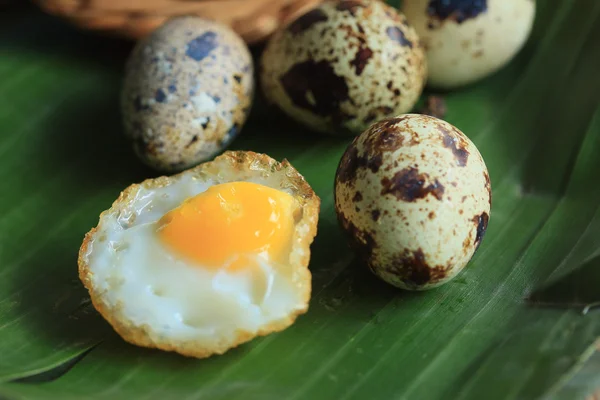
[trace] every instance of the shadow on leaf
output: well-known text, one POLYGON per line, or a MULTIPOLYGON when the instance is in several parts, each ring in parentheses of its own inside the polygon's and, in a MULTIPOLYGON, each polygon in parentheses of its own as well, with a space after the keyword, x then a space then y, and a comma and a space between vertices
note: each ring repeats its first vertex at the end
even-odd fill
POLYGON ((531 306, 538 307, 581 308, 584 313, 596 307, 600 307, 600 293, 598 290, 598 282, 600 282, 600 255, 588 261, 574 271, 554 282, 536 291, 529 297, 528 301, 531 306))

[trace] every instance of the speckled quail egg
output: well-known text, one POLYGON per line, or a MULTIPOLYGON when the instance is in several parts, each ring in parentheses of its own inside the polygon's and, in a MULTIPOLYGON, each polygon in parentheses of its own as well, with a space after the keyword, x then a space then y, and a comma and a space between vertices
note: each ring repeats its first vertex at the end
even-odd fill
POLYGON ((377 119, 410 111, 422 91, 426 75, 426 64, 424 51, 414 30, 397 10, 377 0, 329 0, 301 16, 282 30, 276 32, 269 42, 262 56, 261 82, 263 91, 268 100, 278 106, 291 117, 317 131, 335 134, 357 135, 377 119))
POLYGON ((461 132, 447 122, 425 115, 409 114, 383 120, 373 125, 353 141, 341 159, 336 175, 335 186, 335 206, 339 221, 349 237, 352 246, 375 274, 387 282, 403 289, 420 290, 436 287, 452 279, 468 263, 484 237, 490 216, 491 198, 490 180, 484 161, 474 144, 461 132))
POLYGON ((79 275, 90 294, 94 306, 125 340, 137 345, 162 349, 200 358, 222 353, 257 336, 285 329, 307 310, 311 289, 311 275, 307 267, 310 256, 310 245, 316 233, 320 201, 303 177, 286 161, 279 163, 265 155, 248 152, 226 152, 214 160, 173 176, 152 179, 128 187, 106 212, 101 213, 98 225, 87 234, 79 253, 79 275))
POLYGON ((433 87, 449 89, 468 84, 490 75, 511 60, 524 44, 530 33, 534 21, 535 7, 535 0, 411 0, 403 2, 402 9, 410 23, 415 27, 427 52, 429 73, 428 84, 433 87))
POLYGON ((136 154, 148 165, 162 171, 178 171, 208 160, 223 150, 240 131, 247 117, 251 104, 254 86, 253 67, 251 56, 245 44, 239 36, 229 28, 221 24, 196 17, 179 17, 169 21, 136 46, 127 63, 121 102, 126 134, 132 140, 136 154))

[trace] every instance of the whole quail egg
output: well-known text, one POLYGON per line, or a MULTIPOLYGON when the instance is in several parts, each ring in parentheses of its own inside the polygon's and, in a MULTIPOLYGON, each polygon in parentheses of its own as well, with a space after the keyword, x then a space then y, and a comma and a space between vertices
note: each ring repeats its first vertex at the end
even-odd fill
POLYGON ((269 42, 262 56, 261 82, 263 91, 268 100, 277 105, 289 116, 317 131, 328 133, 357 135, 374 121, 384 117, 406 112, 413 107, 422 90, 426 76, 425 56, 417 35, 404 16, 391 7, 378 0, 329 0, 301 16, 282 30, 276 32, 269 42))
POLYGON ((106 212, 101 213, 99 224, 86 235, 79 254, 79 276, 89 291, 94 306, 124 339, 134 344, 162 349, 200 358, 222 353, 257 336, 285 329, 307 310, 311 289, 311 275, 307 267, 310 257, 310 245, 316 233, 320 201, 303 177, 286 161, 278 162, 265 155, 248 152, 226 152, 214 160, 173 176, 151 179, 127 188, 106 212))
POLYGON ((335 186, 335 206, 339 221, 349 237, 352 246, 375 274, 387 282, 403 289, 420 290, 436 287, 450 280, 465 267, 481 243, 489 221, 491 202, 490 180, 484 161, 474 144, 460 131, 448 123, 430 116, 410 114, 383 120, 373 125, 353 141, 341 159, 336 175, 335 186))
POLYGON ((252 59, 246 45, 238 35, 225 25, 195 17, 179 17, 169 21, 136 46, 127 63, 122 94, 122 112, 127 136, 131 139, 136 153, 148 165, 162 171, 175 171, 184 169, 209 159, 223 150, 240 131, 247 117, 251 104, 254 86, 252 59))
POLYGON ((428 84, 433 87, 449 89, 465 85, 486 77, 508 63, 523 46, 529 35, 533 24, 535 12, 535 0, 411 0, 403 2, 402 9, 410 23, 415 27, 427 52, 429 73, 428 84))

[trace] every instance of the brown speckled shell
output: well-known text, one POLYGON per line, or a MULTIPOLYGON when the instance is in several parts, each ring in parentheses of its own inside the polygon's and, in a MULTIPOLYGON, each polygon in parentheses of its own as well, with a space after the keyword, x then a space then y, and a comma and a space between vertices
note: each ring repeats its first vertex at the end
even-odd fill
POLYGON ((402 3, 402 10, 419 35, 427 52, 429 72, 428 84, 434 88, 451 89, 469 84, 485 77, 499 69, 512 59, 524 44, 530 33, 533 25, 536 5, 534 0, 488 0, 481 2, 462 2, 456 1, 445 2, 444 10, 450 15, 438 15, 430 0, 407 0, 402 3))
POLYGON ((477 148, 464 134, 447 122, 425 115, 408 114, 384 120, 375 124, 353 141, 342 158, 336 174, 335 191, 335 206, 339 221, 348 234, 352 245, 374 273, 386 281, 398 287, 411 290, 421 290, 438 286, 452 279, 469 261, 481 243, 490 217, 491 189, 487 168, 477 148))
POLYGON ((126 134, 132 140, 136 153, 147 165, 162 171, 179 171, 212 158, 226 147, 242 128, 250 109, 254 87, 253 68, 251 56, 245 44, 237 34, 224 25, 194 17, 179 17, 168 22, 136 46, 127 63, 121 101, 126 134))
POLYGON ((187 356, 203 358, 216 354, 222 354, 228 350, 252 339, 256 336, 262 336, 285 329, 291 325, 297 317, 307 311, 311 293, 311 276, 308 266, 310 258, 310 246, 316 234, 320 205, 320 200, 306 181, 286 159, 280 163, 264 154, 240 151, 233 152, 228 151, 211 162, 205 163, 177 175, 160 177, 129 186, 120 195, 110 208, 101 214, 98 226, 87 233, 79 252, 79 277, 89 292, 94 306, 124 340, 136 345, 177 352, 187 356), (241 330, 237 331, 237 336, 232 342, 223 341, 215 347, 207 348, 191 340, 174 342, 156 334, 149 326, 138 326, 131 323, 118 306, 113 307, 105 300, 102 290, 93 286, 93 274, 88 263, 88 254, 91 244, 96 238, 96 234, 105 219, 112 215, 117 215, 133 201, 141 188, 148 189, 168 186, 180 179, 184 174, 190 174, 201 179, 207 176, 218 177, 220 181, 243 181, 260 177, 275 176, 279 177, 286 190, 291 190, 293 196, 300 204, 302 211, 301 218, 297 221, 294 233, 292 251, 289 258, 290 267, 296 271, 298 277, 297 288, 302 294, 302 302, 304 307, 285 317, 262 327, 256 334, 241 330))
POLYGON ((298 18, 284 29, 277 32, 269 42, 262 58, 261 84, 265 96, 290 116, 317 131, 335 134, 358 134, 376 120, 409 111, 417 100, 422 90, 426 76, 425 55, 415 31, 398 11, 380 1, 356 0, 327 1, 298 18))

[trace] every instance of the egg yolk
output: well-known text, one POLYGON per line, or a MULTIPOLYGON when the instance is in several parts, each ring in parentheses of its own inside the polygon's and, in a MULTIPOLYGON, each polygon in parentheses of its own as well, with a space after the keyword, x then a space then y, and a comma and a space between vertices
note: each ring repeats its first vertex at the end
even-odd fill
POLYGON ((271 260, 280 261, 289 252, 290 242, 294 228, 294 219, 293 215, 296 203, 291 195, 263 185, 249 182, 233 182, 213 186, 204 192, 188 199, 178 207, 164 215, 159 221, 157 230, 160 240, 179 254, 203 266, 215 268, 225 267, 236 270, 246 268, 253 264, 251 257, 257 255, 266 256, 271 260))

